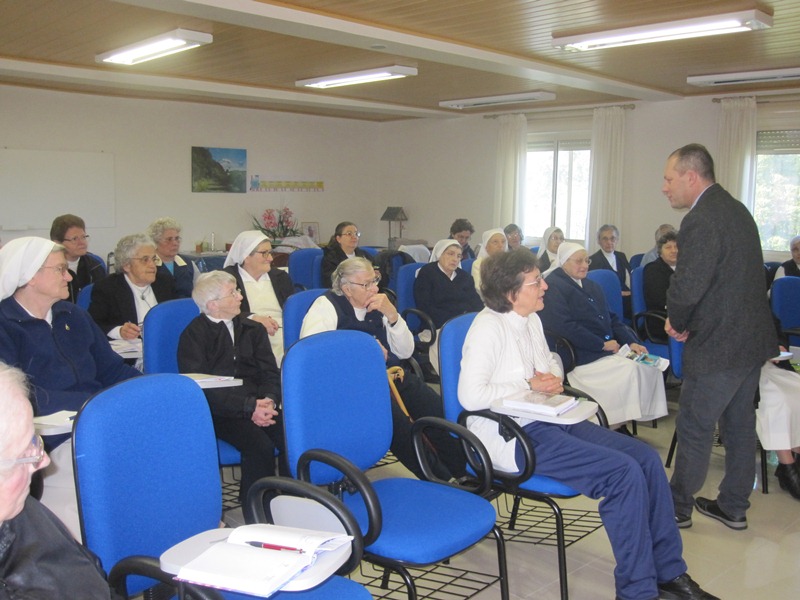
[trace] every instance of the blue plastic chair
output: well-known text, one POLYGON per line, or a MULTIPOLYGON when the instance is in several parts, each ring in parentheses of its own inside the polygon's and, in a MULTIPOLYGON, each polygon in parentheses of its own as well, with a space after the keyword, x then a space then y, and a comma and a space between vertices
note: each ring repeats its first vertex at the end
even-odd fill
POLYGON ((108 271, 107 266, 105 261, 99 256, 90 252, 87 252, 87 254, 96 260, 102 265, 103 270, 107 275, 108 271))
POLYGON ((640 267, 645 253, 638 253, 633 255, 632 255, 630 259, 629 264, 632 270, 640 267))
MULTIPOLYGON (((794 329, 800 327, 800 277, 787 276, 774 281, 772 285, 770 298, 772 311, 775 316, 780 322, 782 330, 794 329)), ((800 345, 800 336, 794 335, 789 336, 791 345, 800 345)))
POLYGON ((311 284, 308 289, 314 289, 323 288, 322 277, 322 265, 323 255, 320 255, 313 257, 312 264, 311 284))
POLYGON ((323 251, 319 248, 304 248, 296 250, 289 255, 288 263, 289 275, 295 285, 307 289, 318 287, 313 277, 313 261, 316 256, 323 256, 323 251))
MULTIPOLYGON (((556 525, 557 549, 561 596, 564 600, 568 598, 566 547, 563 516, 560 508, 554 498, 571 498, 581 495, 577 491, 547 476, 536 475, 533 468, 535 464, 535 453, 528 439, 516 423, 508 417, 488 411, 466 412, 458 401, 458 386, 464 341, 477 313, 468 313, 449 320, 442 329, 439 336, 441 389, 446 420, 465 424, 467 416, 477 414, 503 424, 518 440, 527 456, 525 468, 519 473, 512 474, 495 472, 495 486, 498 492, 508 493, 514 496, 514 500, 508 529, 514 529, 521 499, 525 498, 546 504, 553 512, 556 525)), ((565 387, 569 391, 581 397, 588 397, 583 392, 565 387)), ((599 407, 599 419, 602 425, 607 426, 604 415, 599 407)))
POLYGON ((460 268, 467 273, 471 275, 472 269, 472 267, 476 259, 472 258, 467 259, 463 260, 461 262, 460 268))
MULTIPOLYGON (((180 336, 189 323, 200 314, 197 304, 190 298, 172 300, 158 304, 148 311, 143 324, 143 354, 144 370, 145 374, 168 373, 179 373, 177 355, 180 336)), ((219 465, 224 466, 240 465, 242 456, 235 447, 222 440, 218 440, 219 465)))
MULTIPOLYGON (((177 374, 160 374, 131 379, 96 394, 82 408, 75 421, 73 443, 76 486, 83 539, 86 546, 96 554, 107 569, 126 558, 128 563, 142 563, 150 568, 149 574, 169 583, 172 577, 159 570, 157 556, 175 544, 200 532, 217 528, 222 512, 222 499, 213 426, 208 405, 200 388, 190 380, 177 374)), ((363 587, 347 579, 335 577, 307 592, 281 592, 272 597, 282 600, 326 600, 346 597, 369 598, 363 587)), ((133 595, 154 585, 153 578, 128 578, 128 591, 133 595)), ((253 596, 202 590, 207 598, 245 599, 253 596)), ((112 580, 117 580, 117 572, 112 568, 112 580)))
MULTIPOLYGON (((632 311, 633 315, 632 324, 635 331, 640 339, 644 341, 650 353, 666 358, 670 358, 670 354, 669 345, 653 341, 648 330, 647 317, 657 319, 662 323, 666 321, 665 314, 654 311, 648 311, 646 305, 644 293, 644 284, 643 277, 644 267, 636 267, 631 274, 631 289, 632 311)), ((663 325, 661 330, 663 333, 663 325)))
POLYGON ((623 314, 623 309, 622 292, 619 280, 617 275, 614 271, 606 269, 599 269, 587 272, 587 278, 599 284, 603 290, 609 311, 615 313, 617 317, 620 321, 627 322, 623 314))
MULTIPOLYGON (((496 514, 493 505, 484 498, 450 485, 404 477, 369 481, 362 472, 380 461, 389 448, 392 435, 392 421, 388 382, 383 354, 373 338, 363 332, 344 330, 320 333, 301 339, 287 351, 282 367, 285 430, 289 466, 299 478, 314 484, 334 486, 358 521, 364 535, 365 559, 399 573, 406 584, 409 599, 416 598, 416 587, 406 567, 439 563, 473 546, 490 533, 496 539, 502 599, 509 598, 503 534, 495 524, 496 514), (338 360, 320 360, 320 357, 338 357, 338 360)), ((425 418, 415 422, 416 433, 431 424, 463 436, 473 448, 479 443, 471 432, 441 419, 425 418)), ((419 435, 415 436, 418 457, 425 455, 419 435)), ((489 461, 484 450, 482 459, 489 461)))
POLYGON ((93 288, 94 283, 89 283, 79 291, 76 304, 88 312, 89 307, 91 303, 91 296, 93 288))
POLYGON ((299 339, 303 320, 310 307, 317 298, 329 290, 322 288, 316 288, 295 293, 287 298, 283 308, 283 329, 284 349, 287 350, 299 339))
POLYGON ((150 309, 144 319, 142 336, 144 373, 148 374, 159 373, 178 373, 177 352, 180 335, 192 320, 201 313, 192 298, 183 298, 160 303, 150 309))

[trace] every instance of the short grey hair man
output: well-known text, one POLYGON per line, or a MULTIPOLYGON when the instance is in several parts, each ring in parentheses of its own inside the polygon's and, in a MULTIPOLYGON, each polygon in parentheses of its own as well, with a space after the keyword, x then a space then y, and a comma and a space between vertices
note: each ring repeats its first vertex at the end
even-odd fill
POLYGON ((197 305, 201 313, 205 314, 209 314, 208 303, 219 299, 223 287, 227 284, 232 284, 236 287, 236 280, 234 276, 227 272, 223 271, 212 271, 210 272, 201 274, 196 281, 192 293, 192 299, 197 305))

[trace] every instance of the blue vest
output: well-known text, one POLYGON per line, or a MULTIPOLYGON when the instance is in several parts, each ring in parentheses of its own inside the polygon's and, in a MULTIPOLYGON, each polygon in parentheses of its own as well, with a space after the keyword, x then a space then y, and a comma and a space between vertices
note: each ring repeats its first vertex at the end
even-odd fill
POLYGON ((331 302, 337 312, 337 329, 363 331, 378 340, 388 352, 386 367, 399 366, 401 362, 399 358, 391 352, 383 322, 383 315, 380 311, 374 310, 367 313, 363 322, 357 319, 353 307, 345 296, 340 296, 330 291, 325 293, 325 297, 331 302))

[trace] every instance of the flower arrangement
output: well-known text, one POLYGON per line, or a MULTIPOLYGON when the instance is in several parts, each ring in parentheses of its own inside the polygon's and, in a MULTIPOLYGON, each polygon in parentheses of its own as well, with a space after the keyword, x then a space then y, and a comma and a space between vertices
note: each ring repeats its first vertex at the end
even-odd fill
POLYGON ((255 228, 261 231, 271 239, 281 239, 286 237, 297 236, 301 234, 297 221, 292 210, 286 206, 280 209, 266 209, 262 215, 260 221, 254 216, 253 219, 253 224, 255 228))

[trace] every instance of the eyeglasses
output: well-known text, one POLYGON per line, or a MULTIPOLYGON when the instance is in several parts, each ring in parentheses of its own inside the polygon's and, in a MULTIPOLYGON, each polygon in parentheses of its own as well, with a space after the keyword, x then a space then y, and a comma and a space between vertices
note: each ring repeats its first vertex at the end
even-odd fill
POLYGON ((573 262, 575 264, 579 265, 583 263, 583 264, 590 265, 592 262, 591 258, 587 258, 583 259, 569 259, 568 263, 569 262, 573 262))
POLYGON ((343 284, 348 285, 352 285, 356 286, 361 287, 366 291, 372 286, 378 286, 381 280, 381 276, 377 276, 373 279, 365 283, 359 283, 347 281, 344 281, 343 284))
POLYGON ((266 250, 264 251, 254 251, 251 253, 252 255, 259 254, 265 259, 269 257, 274 255, 274 250, 266 250))
POLYGON ((179 243, 182 241, 182 237, 178 236, 173 236, 175 237, 168 237, 162 238, 163 243, 164 242, 171 243, 175 242, 179 243))
POLYGON ((89 240, 90 236, 89 234, 85 234, 83 235, 76 235, 71 238, 65 238, 61 241, 74 243, 76 242, 89 240))
POLYGON ((141 262, 146 265, 151 264, 155 264, 156 260, 158 259, 157 255, 151 255, 153 256, 136 257, 132 257, 131 260, 136 260, 141 262))
POLYGON ((360 238, 361 236, 361 232, 357 231, 355 232, 343 232, 340 236, 345 236, 353 238, 360 238))
POLYGON ((61 276, 68 272, 68 264, 60 264, 62 265, 50 266, 44 266, 40 267, 40 270, 45 269, 52 269, 61 276))
POLYGON ((532 282, 523 283, 522 285, 525 286, 531 286, 540 287, 541 284, 544 279, 542 275, 540 275, 532 282))
POLYGON ((233 297, 235 298, 242 295, 242 293, 241 289, 237 288, 233 290, 228 294, 227 294, 214 298, 214 300, 221 300, 225 299, 229 297, 233 297))
POLYGON ((0 468, 6 469, 14 466, 18 464, 31 464, 38 465, 43 459, 45 455, 45 451, 42 437, 36 433, 32 439, 30 444, 26 450, 24 456, 14 459, 0 459, 0 468))

